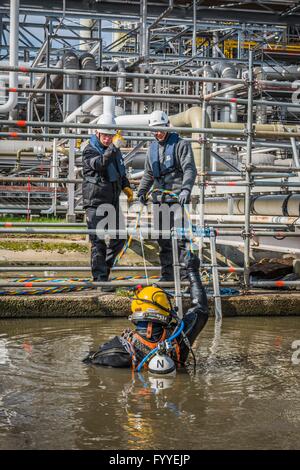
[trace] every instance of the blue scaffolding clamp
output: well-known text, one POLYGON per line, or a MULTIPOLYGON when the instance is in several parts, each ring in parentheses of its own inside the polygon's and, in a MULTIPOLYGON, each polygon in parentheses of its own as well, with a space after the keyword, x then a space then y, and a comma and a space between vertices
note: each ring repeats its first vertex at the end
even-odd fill
POLYGON ((176 233, 178 238, 187 237, 185 236, 191 235, 191 231, 193 236, 205 237, 209 238, 212 236, 216 236, 216 232, 213 228, 207 227, 202 227, 194 225, 193 225, 187 229, 185 228, 180 227, 176 228, 176 233))

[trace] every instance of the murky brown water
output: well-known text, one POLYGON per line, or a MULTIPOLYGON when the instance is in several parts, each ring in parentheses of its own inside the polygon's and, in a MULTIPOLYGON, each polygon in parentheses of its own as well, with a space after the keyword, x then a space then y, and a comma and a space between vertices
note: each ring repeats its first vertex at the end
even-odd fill
POLYGON ((212 319, 196 342, 195 348, 198 364, 196 376, 179 372, 173 382, 166 379, 165 388, 156 392, 146 372, 143 383, 138 376, 133 378, 128 370, 115 370, 86 366, 80 362, 88 350, 123 329, 127 322, 123 320, 102 319, 94 320, 0 320, 0 449, 253 449, 294 449, 300 447, 300 365, 292 363, 292 342, 300 339, 300 318, 233 318, 224 320, 220 338, 214 341, 214 324, 212 319))

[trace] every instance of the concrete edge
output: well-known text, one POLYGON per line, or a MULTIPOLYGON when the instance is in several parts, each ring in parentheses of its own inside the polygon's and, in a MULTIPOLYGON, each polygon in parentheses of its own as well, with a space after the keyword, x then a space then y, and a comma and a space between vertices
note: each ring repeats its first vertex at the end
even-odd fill
MULTIPOLYGON (((98 295, 92 292, 81 293, 25 296, 0 296, 0 319, 19 318, 90 318, 113 317, 125 317, 129 315, 130 311, 130 299, 127 297, 112 295, 98 295)), ((300 292, 286 292, 282 293, 260 294, 222 297, 222 303, 223 315, 227 317, 244 316, 300 316, 300 292)), ((214 312, 213 299, 209 299, 210 313, 212 316, 214 312)), ((184 308, 187 309, 190 304, 187 298, 184 302, 184 308)))

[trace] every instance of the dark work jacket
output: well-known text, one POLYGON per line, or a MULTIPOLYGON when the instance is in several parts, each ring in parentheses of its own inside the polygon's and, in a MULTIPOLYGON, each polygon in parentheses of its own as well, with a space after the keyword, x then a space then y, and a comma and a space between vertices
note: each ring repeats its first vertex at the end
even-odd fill
MULTIPOLYGON (((174 138, 174 133, 170 133, 166 140, 155 145, 158 152, 158 164, 160 169, 167 168, 167 171, 163 171, 159 177, 153 168, 151 153, 153 150, 153 144, 151 144, 146 158, 143 178, 138 189, 138 197, 147 193, 151 189, 159 189, 170 190, 178 195, 184 188, 191 192, 197 175, 193 152, 190 143, 180 137, 174 145, 174 152, 172 156, 170 168, 168 168, 169 150, 168 140, 174 138)), ((165 202, 174 202, 173 198, 165 196, 165 202)), ((154 192, 153 197, 153 203, 157 198, 154 192)))
POLYGON ((105 203, 114 205, 116 207, 119 202, 119 197, 121 192, 126 186, 130 186, 129 182, 125 174, 121 175, 118 169, 117 158, 122 158, 120 150, 111 145, 107 148, 103 147, 103 154, 100 153, 94 146, 89 143, 84 149, 82 158, 83 160, 83 183, 82 187, 83 197, 83 207, 97 207, 101 204, 105 203), (110 181, 108 170, 108 165, 113 163, 115 166, 117 181, 110 181))

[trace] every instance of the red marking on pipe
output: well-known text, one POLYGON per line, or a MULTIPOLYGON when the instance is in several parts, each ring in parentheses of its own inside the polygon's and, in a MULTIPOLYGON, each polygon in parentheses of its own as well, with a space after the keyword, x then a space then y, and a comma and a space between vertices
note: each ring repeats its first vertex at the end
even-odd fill
POLYGON ((31 282, 26 282, 25 284, 24 282, 24 287, 33 287, 33 283, 31 282))
POLYGON ((18 120, 17 122, 16 120, 16 125, 19 127, 26 127, 27 125, 27 121, 23 120, 18 120))
POLYGON ((8 137, 15 137, 13 138, 18 137, 19 133, 17 132, 11 132, 7 134, 10 136, 8 137))
POLYGON ((228 272, 235 272, 236 270, 236 268, 231 266, 230 268, 229 266, 228 272))
POLYGON ((275 236, 280 237, 285 237, 285 233, 283 232, 276 232, 275 236))
POLYGON ((25 66, 20 66, 19 69, 19 71, 25 73, 29 72, 28 68, 24 67, 25 66))
POLYGON ((231 181, 226 184, 229 186, 236 186, 236 182, 235 181, 231 181))
POLYGON ((218 233, 220 233, 218 229, 215 229, 215 234, 216 236, 220 234, 218 233))
POLYGON ((278 287, 283 287, 285 285, 285 281, 275 281, 275 286, 278 287))
POLYGON ((10 222, 5 222, 4 225, 4 227, 11 227, 14 225, 10 222))
POLYGON ((10 87, 12 88, 8 88, 8 92, 17 92, 17 88, 16 88, 10 87))
POLYGON ((237 98, 231 98, 229 101, 233 103, 236 103, 237 102, 237 98))

